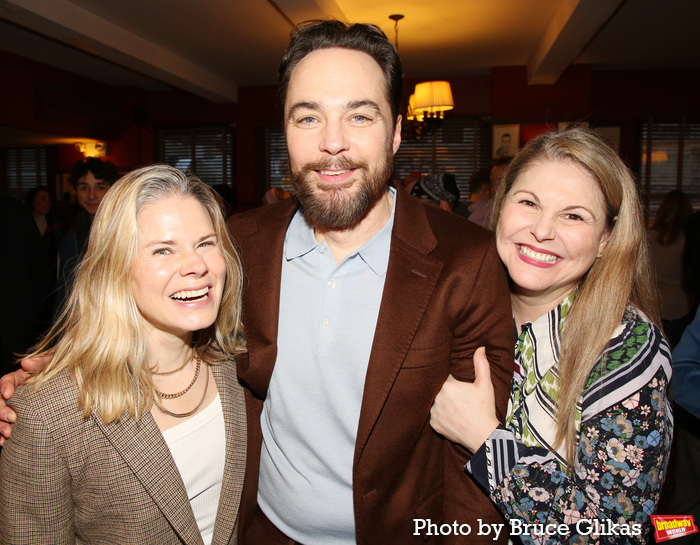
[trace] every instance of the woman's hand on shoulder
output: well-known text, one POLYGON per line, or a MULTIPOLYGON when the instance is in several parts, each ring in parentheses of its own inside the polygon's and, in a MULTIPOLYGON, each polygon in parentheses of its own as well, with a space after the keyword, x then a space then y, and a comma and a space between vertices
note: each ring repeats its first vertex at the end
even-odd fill
POLYGON ((472 452, 476 452, 499 424, 496 414, 494 391, 490 375, 490 365, 486 356, 484 347, 480 347, 474 354, 475 379, 473 383, 459 381, 450 375, 437 395, 430 412, 430 423, 434 430, 453 442, 461 444, 472 452))

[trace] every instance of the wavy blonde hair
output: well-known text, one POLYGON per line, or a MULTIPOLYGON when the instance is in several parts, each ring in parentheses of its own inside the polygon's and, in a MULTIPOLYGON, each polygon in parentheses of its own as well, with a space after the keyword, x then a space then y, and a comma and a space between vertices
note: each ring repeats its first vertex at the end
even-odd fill
POLYGON ((148 363, 148 348, 141 315, 134 299, 131 286, 132 271, 137 255, 139 234, 138 215, 145 206, 173 197, 192 198, 201 204, 209 215, 225 260, 226 274, 220 307, 214 324, 196 333, 192 341, 194 353, 210 364, 225 362, 246 349, 241 322, 242 273, 240 261, 222 214, 221 200, 213 190, 196 177, 166 165, 153 165, 130 172, 113 185, 102 201, 94 220, 86 253, 78 268, 72 291, 56 323, 32 351, 30 358, 51 351, 52 359, 27 381, 37 387, 65 368, 79 388, 79 408, 87 419, 93 406, 99 409, 102 419, 107 423, 129 416, 137 419, 151 408, 154 390, 148 363))
POLYGON ((557 403, 557 424, 555 449, 564 444, 568 464, 574 466, 576 446, 575 411, 587 378, 623 317, 626 307, 630 303, 643 312, 654 324, 659 325, 658 298, 653 267, 644 222, 643 206, 634 177, 615 151, 594 131, 583 127, 570 126, 562 130, 545 133, 528 142, 508 166, 494 200, 490 228, 496 229, 506 197, 520 175, 533 166, 550 161, 571 161, 592 175, 604 195, 606 223, 611 235, 602 256, 598 258, 581 281, 576 297, 563 325, 559 363, 559 389, 557 403))

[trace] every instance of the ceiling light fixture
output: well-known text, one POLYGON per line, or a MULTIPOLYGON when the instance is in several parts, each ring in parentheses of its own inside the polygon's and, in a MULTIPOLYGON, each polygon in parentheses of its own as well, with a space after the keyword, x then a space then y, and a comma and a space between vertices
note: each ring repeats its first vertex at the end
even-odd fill
POLYGON ((409 107, 416 116, 420 116, 424 119, 437 118, 441 119, 444 118, 444 112, 454 108, 454 102, 452 93, 450 83, 446 81, 428 81, 416 85, 412 97, 414 102, 411 106, 411 101, 409 98, 409 107))
MULTIPOLYGON (((420 122, 432 119, 440 119, 444 118, 444 112, 454 108, 454 102, 452 93, 450 83, 446 81, 428 81, 416 85, 414 92, 409 99, 407 115, 406 116, 407 120, 414 120, 420 122)), ((388 17, 394 21, 395 39, 395 47, 398 52, 398 22, 404 18, 404 14, 392 14, 388 17)))
POLYGON ((75 147, 85 158, 90 157, 106 157, 109 153, 109 147, 106 142, 96 141, 92 141, 88 142, 75 142, 75 147))
MULTIPOLYGON (((407 134, 411 134, 413 138, 420 139, 432 132, 432 151, 431 172, 436 175, 436 161, 437 131, 444 118, 444 112, 454 109, 454 101, 450 83, 444 80, 423 82, 416 85, 413 93, 409 98, 406 117, 406 122, 403 127, 407 134)), ((401 14, 393 14, 388 17, 394 21, 395 37, 395 46, 398 53, 398 22, 405 17, 401 14)))
POLYGON ((388 17, 394 21, 395 39, 395 47, 398 52, 398 22, 405 17, 404 16, 403 14, 393 14, 388 17))

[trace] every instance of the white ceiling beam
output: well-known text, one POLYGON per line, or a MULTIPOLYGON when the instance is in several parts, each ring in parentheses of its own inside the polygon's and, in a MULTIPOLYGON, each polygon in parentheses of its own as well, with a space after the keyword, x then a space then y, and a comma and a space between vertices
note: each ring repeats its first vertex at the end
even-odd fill
POLYGON ((238 89, 235 83, 203 68, 193 62, 95 15, 67 0, 0 0, 0 16, 14 23, 144 75, 218 103, 236 102, 238 98, 238 89))
POLYGON ((290 21, 294 24, 311 19, 319 19, 332 17, 343 21, 347 21, 346 16, 335 0, 269 0, 273 3, 285 14, 290 21))
POLYGON ((529 84, 551 84, 555 83, 568 66, 574 61, 625 0, 562 0, 540 43, 528 61, 527 70, 529 84))

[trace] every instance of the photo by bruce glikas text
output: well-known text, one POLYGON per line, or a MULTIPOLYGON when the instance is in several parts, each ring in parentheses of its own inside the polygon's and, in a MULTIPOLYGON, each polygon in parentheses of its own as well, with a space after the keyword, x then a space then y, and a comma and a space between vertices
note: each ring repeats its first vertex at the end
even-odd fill
MULTIPOLYGON (((471 524, 457 522, 449 523, 436 523, 429 519, 413 519, 414 525, 413 535, 432 536, 463 535, 493 536, 494 541, 498 539, 505 530, 510 536, 520 536, 565 538, 571 535, 571 529, 568 525, 561 523, 536 524, 526 523, 518 519, 511 519, 506 523, 485 523, 480 519, 471 524)), ((580 535, 605 536, 638 536, 642 534, 642 524, 634 522, 627 524, 619 524, 610 520, 584 519, 579 520, 575 525, 576 533, 580 535)))

